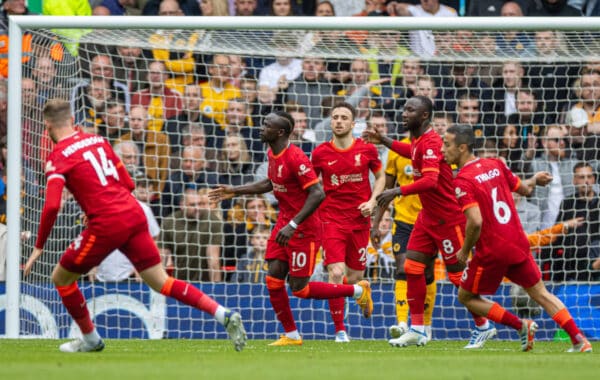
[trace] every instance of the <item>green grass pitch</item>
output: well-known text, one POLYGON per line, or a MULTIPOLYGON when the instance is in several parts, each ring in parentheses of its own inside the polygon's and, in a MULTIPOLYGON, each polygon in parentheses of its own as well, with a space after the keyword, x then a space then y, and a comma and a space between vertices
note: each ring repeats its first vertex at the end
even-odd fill
POLYGON ((461 379, 543 380, 562 379, 600 379, 600 362, 595 354, 566 354, 567 343, 537 342, 533 352, 519 352, 519 342, 490 341, 483 350, 466 351, 461 348, 467 342, 434 341, 422 348, 411 347, 402 349, 390 347, 386 341, 355 341, 342 345, 329 341, 305 341, 302 347, 280 348, 266 346, 271 341, 251 340, 243 352, 235 352, 229 341, 205 340, 106 340, 106 350, 100 353, 65 354, 58 351, 59 340, 0 340, 0 379, 68 380, 169 379, 253 379, 262 380, 313 379, 317 380, 350 379, 420 379, 461 379))

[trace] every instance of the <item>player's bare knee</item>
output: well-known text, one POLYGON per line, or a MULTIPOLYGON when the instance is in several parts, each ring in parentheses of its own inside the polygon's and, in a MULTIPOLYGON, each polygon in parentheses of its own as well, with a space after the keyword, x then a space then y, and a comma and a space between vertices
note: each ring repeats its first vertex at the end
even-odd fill
POLYGON ((291 289, 294 294, 301 291, 305 288, 306 288, 309 282, 309 277, 290 277, 289 283, 291 289))
POLYGON ((343 283, 344 274, 344 270, 343 266, 335 265, 330 265, 328 268, 329 278, 329 282, 332 283, 339 284, 343 283))
POLYGON ((458 293, 458 299, 460 303, 466 306, 473 300, 475 296, 474 294, 467 291, 462 288, 459 288, 458 293))

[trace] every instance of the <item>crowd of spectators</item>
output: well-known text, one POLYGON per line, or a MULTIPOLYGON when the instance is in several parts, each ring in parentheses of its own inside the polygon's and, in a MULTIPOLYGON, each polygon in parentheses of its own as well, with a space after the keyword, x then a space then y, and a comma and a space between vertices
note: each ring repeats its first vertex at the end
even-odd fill
MULTIPOLYGON (((404 102, 413 95, 424 95, 434 100, 433 128, 441 135, 452 123, 470 124, 479 138, 479 152, 503 158, 513 170, 525 177, 541 169, 554 174, 554 181, 523 203, 534 209, 539 229, 582 215, 586 222, 538 253, 546 280, 600 280, 600 235, 597 175, 600 163, 600 62, 577 59, 555 61, 574 49, 564 34, 556 31, 479 33, 468 31, 444 32, 419 31, 277 32, 262 35, 274 49, 271 57, 242 54, 207 54, 195 48, 203 33, 194 31, 155 30, 143 45, 133 36, 124 35, 116 47, 91 43, 61 44, 61 35, 27 34, 24 43, 23 112, 22 116, 24 200, 38 209, 43 185, 43 166, 52 144, 43 128, 40 111, 48 98, 60 97, 71 101, 76 123, 84 130, 102 135, 110 141, 137 183, 136 198, 149 206, 161 229, 155 235, 166 265, 176 276, 193 281, 264 281, 263 258, 268 231, 276 219, 277 203, 272 196, 245 198, 216 205, 209 202, 205 191, 218 184, 239 185, 266 178, 266 151, 258 136, 263 116, 274 110, 285 110, 293 116, 296 126, 289 140, 309 155, 315 146, 331 138, 328 111, 337 101, 344 100, 358 108, 355 136, 369 126, 402 135, 402 113, 404 102), (323 49, 342 47, 335 58, 324 58, 323 49), (479 54, 498 59, 478 62, 473 59, 479 54), (76 76, 64 67, 77 67, 76 76)), ((63 14, 188 16, 261 15, 416 17, 498 16, 600 16, 600 1, 533 0, 507 1, 421 1, 194 0, 97 0, 65 2, 61 6, 73 6, 63 14)), ((5 55, 8 50, 7 15, 29 14, 23 0, 3 0, 0 18, 0 76, 8 77, 5 55)), ((74 210, 74 202, 66 193, 61 237, 52 243, 56 252, 81 230, 81 219, 74 210)), ((382 279, 393 278, 393 262, 371 250, 369 273, 382 279)), ((6 137, 6 80, 0 80, 0 137, 6 137)), ((3 147, 0 213, 5 218, 5 152, 3 147)), ((32 213, 29 229, 35 230, 36 213, 32 213)), ((44 10, 54 2, 44 1, 44 10)))

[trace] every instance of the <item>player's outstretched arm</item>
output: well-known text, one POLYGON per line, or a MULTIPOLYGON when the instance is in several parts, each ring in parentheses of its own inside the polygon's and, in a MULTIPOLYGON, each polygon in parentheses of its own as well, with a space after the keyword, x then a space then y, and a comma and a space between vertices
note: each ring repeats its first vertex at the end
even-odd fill
POLYGON ((545 171, 541 171, 536 173, 530 178, 521 182, 521 185, 517 188, 516 192, 522 195, 527 196, 531 195, 534 190, 536 186, 545 186, 552 182, 553 178, 552 174, 545 171))
POLYGON ((325 198, 325 194, 321 184, 317 182, 306 189, 308 196, 302 208, 294 218, 284 227, 279 231, 276 237, 276 242, 282 246, 286 246, 293 235, 298 226, 316 210, 325 198))
POLYGON ((235 196, 249 194, 262 194, 273 190, 271 181, 269 179, 265 179, 260 181, 245 185, 239 186, 219 186, 209 191, 208 195, 211 202, 217 202, 235 197, 235 196))
POLYGON ((457 260, 465 265, 469 255, 478 240, 480 236, 482 225, 482 218, 480 210, 478 206, 474 206, 467 208, 464 212, 466 218, 465 237, 464 242, 462 247, 457 254, 457 260))

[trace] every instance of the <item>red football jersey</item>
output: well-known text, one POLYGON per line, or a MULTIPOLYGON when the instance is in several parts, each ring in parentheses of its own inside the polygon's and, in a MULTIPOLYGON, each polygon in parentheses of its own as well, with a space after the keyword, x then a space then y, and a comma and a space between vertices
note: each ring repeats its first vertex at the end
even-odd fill
POLYGON ((454 181, 456 197, 463 211, 470 207, 479 206, 483 222, 480 238, 476 244, 476 254, 503 256, 512 255, 530 255, 529 243, 520 221, 511 193, 520 186, 520 179, 499 159, 477 159, 468 163, 460 171, 454 181))
POLYGON ((362 139, 357 138, 350 147, 344 150, 338 148, 331 142, 326 142, 320 145, 313 151, 311 159, 316 173, 322 176, 323 186, 327 196, 320 207, 321 217, 324 221, 333 222, 344 226, 358 228, 369 225, 370 217, 364 217, 358 209, 359 205, 369 200, 372 193, 369 178, 369 171, 376 172, 380 170, 382 165, 377 150, 374 145, 365 143, 362 139))
POLYGON ((422 192, 418 193, 422 206, 421 214, 426 224, 457 223, 464 223, 465 219, 456 200, 453 183, 453 175, 451 167, 445 162, 441 150, 443 143, 442 138, 432 129, 430 129, 417 139, 413 139, 411 145, 411 156, 415 185, 424 174, 429 171, 438 173, 437 186, 431 191, 422 192))
POLYGON ((143 211, 129 189, 120 181, 117 165, 123 165, 107 141, 100 136, 80 132, 76 132, 71 136, 58 142, 49 157, 46 166, 46 176, 48 180, 57 177, 63 179, 67 188, 73 195, 89 219, 88 228, 95 231, 104 232, 109 231, 115 220, 125 217, 132 218, 143 215, 143 211))
MULTIPOLYGON (((300 148, 293 144, 291 144, 276 156, 269 148, 268 153, 268 175, 273 187, 273 192, 278 201, 280 210, 275 231, 282 226, 288 223, 302 208, 308 196, 306 189, 319 181, 310 161, 300 148)), ((318 211, 316 211, 298 226, 298 231, 313 235, 321 229, 318 211)))

